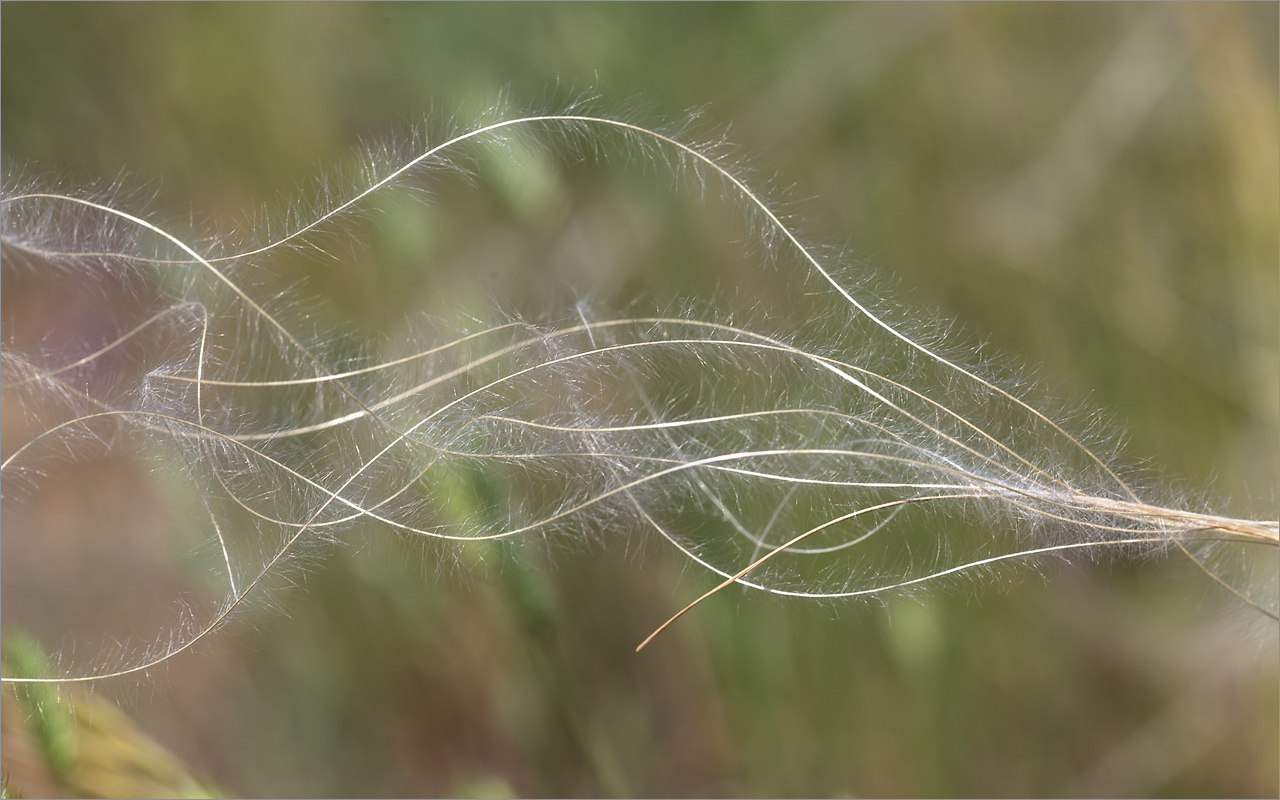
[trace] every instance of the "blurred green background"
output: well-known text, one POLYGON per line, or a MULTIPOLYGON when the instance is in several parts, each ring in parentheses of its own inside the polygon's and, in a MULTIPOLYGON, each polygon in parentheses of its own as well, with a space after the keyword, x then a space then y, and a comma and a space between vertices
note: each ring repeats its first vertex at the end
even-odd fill
MULTIPOLYGON (((727 126, 746 163, 793 186, 810 236, 847 246, 886 279, 885 295, 959 321, 966 333, 1044 376, 1051 395, 1106 410, 1129 431, 1123 453, 1176 487, 1206 494, 1223 514, 1277 517, 1278 14, 1275 4, 944 5, 906 4, 5 4, 0 12, 3 164, 75 185, 125 175, 167 219, 243 226, 259 204, 278 214, 320 168, 351 167, 355 148, 439 114, 466 118, 504 93, 517 108, 555 104, 584 91, 643 123, 704 111, 695 131, 727 126)), ((547 561, 510 558, 486 570, 438 569, 413 549, 371 530, 369 543, 316 563, 303 588, 218 635, 212 647, 117 697, 139 727, 222 792, 234 795, 1038 796, 1043 795, 1276 796, 1279 742, 1275 626, 1256 626, 1184 563, 1014 571, 986 586, 925 594, 923 603, 817 606, 725 591, 637 656, 632 649, 657 624, 713 584, 662 547, 580 545, 547 561)), ((620 160, 576 164, 536 158, 516 169, 480 162, 474 187, 447 183, 430 207, 385 200, 382 217, 351 229, 370 245, 341 270, 297 258, 283 277, 304 277, 336 319, 393 336, 412 315, 532 308, 584 292, 609 304, 726 292, 766 298, 776 286, 737 286, 742 251, 723 237, 722 209, 620 160)), ((64 634, 93 634, 94 582, 68 567, 80 551, 64 540, 29 542, 9 516, 3 543, 3 624, 56 648, 64 634)), ((114 498, 104 505, 66 503, 61 526, 93 528, 97 548, 146 504, 145 524, 160 538, 191 508, 165 496, 158 476, 120 466, 85 470, 67 497, 114 498)), ((5 761, 12 787, 30 794, 109 792, 50 772, 20 738, 35 714, 6 714, 5 761)), ((35 278, 5 275, 5 336, 21 339, 53 305, 35 278)), ((155 579, 157 596, 174 596, 173 577, 155 579)))

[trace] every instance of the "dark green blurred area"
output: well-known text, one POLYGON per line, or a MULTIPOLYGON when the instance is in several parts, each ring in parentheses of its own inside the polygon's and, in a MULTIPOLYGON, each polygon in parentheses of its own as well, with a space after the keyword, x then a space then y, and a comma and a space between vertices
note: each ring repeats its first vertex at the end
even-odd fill
MULTIPOLYGON (((0 12, 0 127, 5 168, 54 175, 69 185, 118 177, 151 190, 163 218, 242 224, 260 203, 278 214, 320 168, 351 167, 355 148, 438 114, 466 118, 504 93, 516 108, 554 106, 585 91, 639 122, 682 119, 691 108, 706 108, 697 131, 730 130, 747 164, 793 185, 811 236, 851 247, 850 267, 866 259, 885 296, 948 318, 1014 361, 1034 366, 1050 395, 1105 410, 1130 433, 1122 452, 1177 488, 1206 493, 1219 513, 1275 519, 1277 498, 1278 13, 1275 4, 1014 5, 8 4, 0 12)), ((1188 563, 1025 570, 887 605, 813 606, 729 590, 705 604, 639 655, 632 650, 655 626, 713 584, 671 553, 619 531, 598 532, 549 556, 467 552, 446 564, 373 528, 366 543, 315 564, 304 587, 220 634, 205 653, 179 658, 153 688, 123 692, 138 723, 228 795, 1039 796, 1043 795, 1276 796, 1279 746, 1275 626, 1255 628, 1188 563)), ((407 317, 537 308, 580 291, 623 306, 635 295, 658 307, 693 294, 770 298, 782 285, 737 285, 743 248, 723 237, 722 205, 674 188, 669 177, 621 162, 564 163, 533 156, 517 168, 481 160, 474 188, 445 178, 432 206, 380 197, 380 215, 351 229, 368 244, 344 269, 281 261, 282 282, 307 277, 332 318, 394 337, 407 317)), ((92 585, 67 577, 67 553, 4 534, 3 621, 55 646, 72 629, 54 605, 93 604, 92 585)), ((5 334, 22 338, 39 291, 4 285, 5 334)), ((186 506, 150 492, 162 522, 186 506)))

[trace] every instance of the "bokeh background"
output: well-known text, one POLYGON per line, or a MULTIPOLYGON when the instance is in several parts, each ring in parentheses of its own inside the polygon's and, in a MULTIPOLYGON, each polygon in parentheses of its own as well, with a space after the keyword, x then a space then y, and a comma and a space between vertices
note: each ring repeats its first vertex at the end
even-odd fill
MULTIPOLYGON (((793 186, 809 236, 842 245, 905 306, 957 320, 968 337, 1037 370, 1052 397, 1105 410, 1126 430, 1125 458, 1230 515, 1275 519, 1277 511, 1277 59, 1275 4, 941 5, 911 4, 30 4, 0 9, 0 128, 5 168, 77 185, 124 177, 165 220, 242 231, 259 207, 278 219, 318 171, 350 166, 360 141, 378 142, 426 119, 468 118, 505 96, 515 109, 553 106, 584 93, 641 122, 699 116, 694 131, 730 131, 746 163, 793 186)), ((989 583, 881 605, 816 606, 730 591, 713 598, 640 655, 634 644, 713 583, 661 547, 611 540, 480 569, 437 569, 422 553, 372 529, 368 540, 314 564, 303 587, 241 620, 149 681, 81 696, 60 735, 7 688, 3 761, 11 790, 27 795, 197 792, 284 796, 479 795, 817 796, 1276 795, 1279 747, 1276 632, 1221 596, 1186 562, 1013 570, 989 583)), ((528 311, 584 293, 607 305, 772 291, 738 285, 745 249, 725 240, 724 209, 622 159, 582 163, 537 157, 520 164, 480 163, 474 184, 446 184, 433 205, 397 204, 349 233, 368 240, 346 269, 281 262, 336 320, 392 337, 412 315, 528 311)), ((166 612, 183 580, 163 546, 195 506, 147 466, 104 459, 59 472, 25 517, 5 509, 2 613, 9 671, 69 642, 94 641, 119 577, 166 612)), ((27 342, 115 307, 99 298, 56 295, 35 275, 3 273, 5 341, 27 342)))

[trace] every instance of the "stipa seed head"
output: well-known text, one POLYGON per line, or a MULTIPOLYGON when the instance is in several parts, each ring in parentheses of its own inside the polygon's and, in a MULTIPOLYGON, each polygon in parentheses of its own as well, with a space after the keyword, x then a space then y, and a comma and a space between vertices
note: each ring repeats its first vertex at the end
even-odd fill
POLYGON ((1034 405, 1017 373, 960 359, 948 324, 914 320, 844 278, 829 252, 800 239, 793 219, 748 180, 721 138, 693 146, 685 132, 651 128, 576 108, 564 112, 490 118, 443 139, 413 139, 409 155, 391 147, 368 154, 350 190, 324 185, 275 238, 240 246, 197 245, 107 199, 22 189, 3 198, 6 271, 55 261, 73 283, 82 269, 139 285, 140 311, 90 347, 36 358, 5 352, 4 386, 31 429, 4 444, 5 499, 16 481, 37 484, 51 449, 86 456, 126 448, 166 462, 194 488, 221 603, 194 623, 188 616, 144 655, 73 679, 144 673, 205 640, 240 611, 280 587, 305 582, 308 567, 332 548, 383 532, 481 564, 505 547, 637 533, 662 540, 722 580, 782 595, 821 599, 876 598, 997 575, 1010 563, 1108 553, 1185 556, 1215 580, 1211 553, 1276 545, 1276 524, 1217 517, 1176 504, 1152 504, 1094 443, 1034 405), (672 178, 699 198, 728 198, 751 251, 798 300, 793 310, 763 305, 733 316, 710 311, 614 315, 579 304, 556 321, 506 321, 455 332, 451 338, 372 344, 354 327, 338 330, 329 309, 296 301, 297 288, 273 277, 273 259, 302 245, 323 262, 358 250, 356 217, 391 212, 383 198, 408 194, 426 204, 442 170, 501 183, 505 158, 545 177, 560 154, 572 159, 606 157, 672 178), (111 379, 82 381, 96 369, 111 379))

